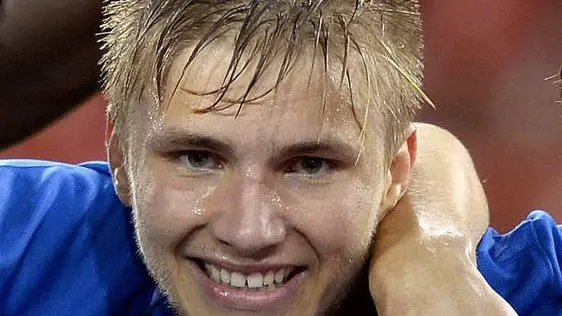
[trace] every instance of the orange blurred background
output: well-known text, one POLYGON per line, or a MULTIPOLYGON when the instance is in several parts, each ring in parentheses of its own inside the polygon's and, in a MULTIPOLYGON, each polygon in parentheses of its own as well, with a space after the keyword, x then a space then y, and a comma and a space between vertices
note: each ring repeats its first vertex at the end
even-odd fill
MULTIPOLYGON (((562 146, 562 107, 556 86, 544 79, 558 72, 562 64, 562 0, 537 0, 529 1, 507 0, 422 0, 425 25, 426 53, 425 89, 437 105, 437 109, 426 108, 421 114, 419 120, 434 123, 449 129, 460 138, 471 151, 488 195, 492 213, 492 224, 502 232, 519 223, 529 211, 535 208, 548 209, 558 221, 562 221, 562 146)), ((104 103, 99 94, 64 118, 33 137, 0 153, 0 157, 37 158, 70 162, 104 159, 104 103)))

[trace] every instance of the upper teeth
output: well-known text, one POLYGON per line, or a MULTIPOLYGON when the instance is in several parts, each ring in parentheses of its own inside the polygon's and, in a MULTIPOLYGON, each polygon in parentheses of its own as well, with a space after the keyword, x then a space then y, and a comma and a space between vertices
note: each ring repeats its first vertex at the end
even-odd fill
POLYGON ((271 270, 264 274, 256 272, 248 275, 245 275, 239 272, 232 272, 225 269, 217 267, 211 264, 206 263, 205 267, 210 278, 217 282, 229 285, 233 287, 242 288, 248 288, 257 289, 265 287, 266 288, 273 288, 277 284, 283 284, 286 280, 287 276, 292 272, 293 268, 283 268, 275 271, 271 270))

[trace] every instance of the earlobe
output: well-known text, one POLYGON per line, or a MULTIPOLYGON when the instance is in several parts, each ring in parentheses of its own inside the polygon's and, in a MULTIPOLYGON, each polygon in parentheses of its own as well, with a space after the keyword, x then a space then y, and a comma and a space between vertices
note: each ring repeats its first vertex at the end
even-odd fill
POLYGON ((412 125, 408 132, 408 136, 393 158, 390 168, 387 175, 387 188, 386 193, 383 199, 382 209, 385 213, 395 207, 406 191, 410 182, 417 149, 417 135, 414 127, 412 125))
POLYGON ((125 205, 130 206, 130 190, 127 172, 125 165, 124 153, 119 136, 116 132, 108 117, 108 122, 106 126, 106 145, 109 165, 113 180, 115 190, 119 198, 125 205))

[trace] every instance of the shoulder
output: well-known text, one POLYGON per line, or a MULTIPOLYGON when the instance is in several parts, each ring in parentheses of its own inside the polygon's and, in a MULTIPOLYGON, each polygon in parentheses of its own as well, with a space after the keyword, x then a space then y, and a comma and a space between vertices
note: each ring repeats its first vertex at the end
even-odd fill
POLYGON ((47 204, 55 201, 43 200, 36 200, 41 197, 59 195, 67 200, 76 197, 105 197, 101 193, 112 189, 111 177, 106 163, 100 162, 93 162, 77 165, 35 160, 0 160, 0 188, 8 200, 3 200, 4 203, 10 203, 17 199, 19 203, 25 202, 24 206, 37 203, 47 204))
POLYGON ((129 209, 120 202, 115 193, 107 164, 96 162, 75 165, 29 160, 0 160, 0 191, 4 197, 0 201, 0 295, 3 301, 0 310, 1 315, 38 315, 47 310, 56 315, 69 315, 77 309, 87 314, 114 314, 125 315, 138 312, 148 304, 152 284, 137 252, 129 209), (143 307, 135 307, 139 301, 143 307))
POLYGON ((42 178, 46 175, 54 177, 61 177, 65 178, 76 177, 86 177, 104 179, 106 180, 111 178, 107 162, 95 161, 78 164, 71 164, 41 160, 21 159, 9 159, 7 160, 0 160, 0 172, 3 176, 0 180, 2 184, 12 182, 19 179, 39 179, 47 181, 51 178, 42 178))
POLYGON ((522 315, 552 315, 552 311, 562 309, 562 275, 560 265, 562 258, 562 229, 549 214, 543 211, 533 211, 524 221, 511 231, 505 234, 500 234, 493 229, 489 228, 481 240, 478 250, 478 265, 481 272, 493 288, 509 302, 522 315))
POLYGON ((3 231, 0 237, 0 241, 11 233, 16 234, 19 239, 23 238, 22 234, 41 231, 49 231, 48 237, 54 237, 60 234, 66 234, 65 230, 56 230, 55 228, 64 227, 68 229, 84 224, 96 226, 96 218, 101 220, 107 216, 115 217, 113 210, 117 209, 122 213, 124 208, 116 197, 109 172, 106 164, 101 162, 95 162, 78 165, 32 160, 8 160, 0 162, 0 191, 3 197, 0 201, 0 223, 6 227, 10 227, 10 231, 3 231))

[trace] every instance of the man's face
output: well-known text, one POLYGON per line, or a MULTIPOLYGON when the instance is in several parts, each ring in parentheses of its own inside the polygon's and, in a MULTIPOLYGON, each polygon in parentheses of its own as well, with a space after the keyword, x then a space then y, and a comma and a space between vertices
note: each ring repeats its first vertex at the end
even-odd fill
MULTIPOLYGON (((389 169, 383 165, 383 138, 374 122, 370 122, 365 142, 361 143, 360 130, 349 103, 335 93, 328 93, 326 107, 323 112, 322 75, 313 74, 310 86, 306 59, 302 61, 277 91, 260 100, 245 105, 236 118, 237 104, 225 110, 201 114, 191 110, 212 105, 215 96, 200 96, 184 91, 211 91, 221 84, 231 52, 223 45, 217 45, 213 50, 196 60, 181 81, 177 92, 166 99, 162 110, 156 115, 148 115, 148 111, 138 110, 130 130, 130 159, 135 163, 127 169, 139 243, 149 269, 180 310, 188 315, 312 315, 325 312, 343 297, 368 258, 372 237, 392 181, 389 169)), ((173 86, 179 79, 187 53, 179 56, 171 71, 169 85, 173 86)), ((235 98, 242 94, 250 76, 244 74, 226 95, 235 98)), ((266 75, 256 88, 257 95, 274 82, 276 75, 266 75)))

